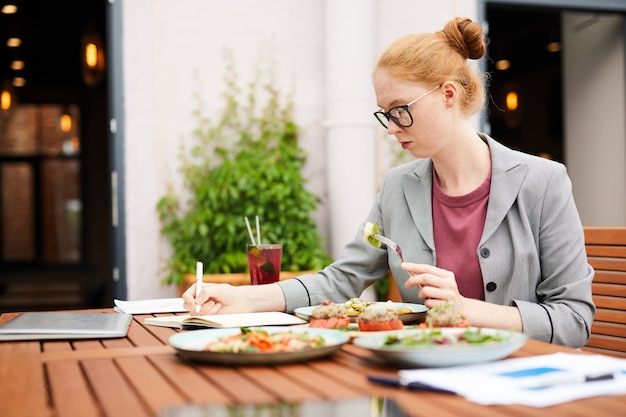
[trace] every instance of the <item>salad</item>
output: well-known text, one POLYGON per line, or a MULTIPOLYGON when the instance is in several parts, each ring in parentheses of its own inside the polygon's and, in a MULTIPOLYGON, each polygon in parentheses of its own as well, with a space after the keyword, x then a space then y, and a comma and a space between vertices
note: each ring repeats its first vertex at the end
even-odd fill
POLYGON ((482 332, 480 328, 474 328, 455 333, 445 333, 440 329, 432 329, 414 333, 404 336, 400 333, 388 336, 383 345, 385 347, 396 347, 401 348, 405 347, 424 346, 471 344, 481 344, 493 342, 501 342, 507 340, 508 336, 497 334, 489 334, 482 332))
POLYGON ((347 311, 348 316, 354 316, 359 314, 363 312, 371 303, 366 301, 359 298, 351 298, 344 303, 347 311))
POLYGON ((240 333, 222 337, 211 342, 204 346, 204 351, 238 353, 266 353, 293 352, 313 349, 325 346, 326 342, 322 336, 305 332, 301 333, 295 333, 288 331, 283 331, 272 333, 259 329, 254 329, 242 327, 240 333))

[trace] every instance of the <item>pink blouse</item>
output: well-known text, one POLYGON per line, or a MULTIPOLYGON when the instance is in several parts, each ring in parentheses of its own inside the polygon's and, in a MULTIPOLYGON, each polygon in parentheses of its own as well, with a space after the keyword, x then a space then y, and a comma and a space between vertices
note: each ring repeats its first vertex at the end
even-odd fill
POLYGON ((491 179, 491 170, 489 174, 481 185, 470 193, 460 196, 449 196, 444 193, 436 180, 435 172, 433 172, 432 202, 434 237, 437 263, 437 267, 452 271, 455 275, 460 294, 469 298, 484 300, 484 289, 481 270, 478 259, 478 245, 481 238, 484 226, 488 203, 491 179))

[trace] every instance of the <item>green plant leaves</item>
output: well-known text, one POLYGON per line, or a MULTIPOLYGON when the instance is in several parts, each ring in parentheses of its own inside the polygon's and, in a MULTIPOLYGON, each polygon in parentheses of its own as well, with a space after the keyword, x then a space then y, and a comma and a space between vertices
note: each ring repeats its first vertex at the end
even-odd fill
POLYGON ((260 71, 244 95, 245 101, 240 103, 241 90, 238 85, 231 57, 225 73, 224 107, 216 122, 204 116, 201 106, 194 112, 198 125, 193 131, 196 142, 188 151, 181 153, 181 171, 185 185, 192 196, 187 209, 182 211, 178 196, 171 191, 160 199, 156 206, 161 222, 161 233, 168 238, 174 252, 167 265, 166 283, 181 283, 185 273, 193 273, 196 261, 203 261, 205 273, 222 273, 245 272, 247 268, 246 245, 249 238, 243 218, 258 215, 261 221, 261 238, 264 243, 283 243, 282 271, 318 270, 333 261, 324 249, 324 243, 311 214, 321 200, 305 188, 306 180, 300 173, 306 161, 305 153, 298 143, 298 127, 292 118, 292 103, 283 99, 271 83, 262 83, 265 78, 272 79, 271 75, 260 71))

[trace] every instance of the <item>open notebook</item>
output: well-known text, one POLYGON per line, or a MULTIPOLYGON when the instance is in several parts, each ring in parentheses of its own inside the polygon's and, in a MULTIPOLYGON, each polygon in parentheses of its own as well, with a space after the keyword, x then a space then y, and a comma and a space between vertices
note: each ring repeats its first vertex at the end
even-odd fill
POLYGON ((306 324, 307 321, 290 314, 279 312, 259 312, 255 313, 222 314, 198 316, 183 315, 179 315, 155 317, 149 317, 144 319, 144 324, 177 328, 191 329, 194 328, 222 328, 245 327, 306 324))
POLYGON ((131 314, 84 312, 65 311, 67 312, 28 312, 22 313, 6 323, 0 326, 0 341, 61 339, 80 339, 125 337, 132 319, 131 314))

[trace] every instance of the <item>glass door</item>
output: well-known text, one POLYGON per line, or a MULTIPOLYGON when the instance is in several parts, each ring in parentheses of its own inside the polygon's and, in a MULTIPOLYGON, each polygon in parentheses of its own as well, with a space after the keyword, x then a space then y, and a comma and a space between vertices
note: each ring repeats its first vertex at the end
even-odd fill
POLYGON ((81 150, 79 106, 72 104, 25 104, 16 106, 10 118, 0 128, 0 265, 17 264, 62 265, 80 264, 83 255, 82 240, 81 150))

